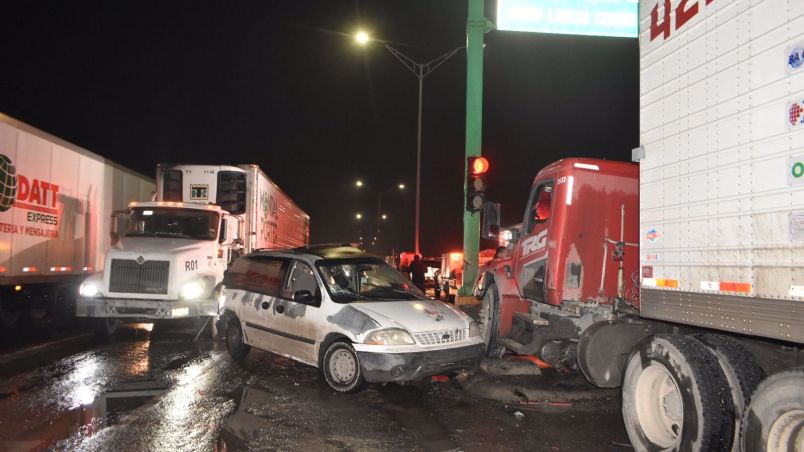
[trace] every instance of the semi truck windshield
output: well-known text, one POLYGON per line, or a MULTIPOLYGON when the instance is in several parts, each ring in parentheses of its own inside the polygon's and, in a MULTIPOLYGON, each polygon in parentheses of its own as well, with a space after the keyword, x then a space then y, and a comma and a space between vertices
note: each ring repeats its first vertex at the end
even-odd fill
POLYGON ((160 208, 144 207, 131 209, 126 236, 142 236, 183 238, 199 240, 213 240, 217 238, 218 226, 218 216, 216 212, 192 209, 160 208))

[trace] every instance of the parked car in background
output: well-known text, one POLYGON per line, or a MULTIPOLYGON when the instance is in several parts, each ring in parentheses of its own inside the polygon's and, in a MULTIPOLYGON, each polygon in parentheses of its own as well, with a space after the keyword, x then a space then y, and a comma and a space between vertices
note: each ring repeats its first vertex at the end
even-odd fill
POLYGON ((217 328, 226 339, 228 352, 235 358, 242 358, 254 347, 281 355, 319 368, 329 385, 338 392, 349 393, 359 391, 368 383, 408 381, 436 374, 476 367, 484 350, 477 323, 462 312, 442 302, 427 299, 408 279, 379 258, 371 256, 352 246, 318 246, 288 250, 259 251, 237 259, 227 272, 220 299, 221 307, 217 328))

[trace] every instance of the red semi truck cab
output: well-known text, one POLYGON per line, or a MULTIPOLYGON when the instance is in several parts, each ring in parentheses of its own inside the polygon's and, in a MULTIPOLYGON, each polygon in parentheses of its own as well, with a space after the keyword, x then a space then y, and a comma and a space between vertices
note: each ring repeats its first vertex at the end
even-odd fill
POLYGON ((574 311, 584 306, 610 305, 617 298, 633 292, 633 281, 638 270, 638 165, 630 163, 572 157, 555 162, 540 170, 534 180, 521 227, 508 244, 507 257, 493 260, 481 268, 479 287, 487 283, 483 278, 493 278, 500 300, 499 335, 508 335, 515 312, 529 313, 535 302, 574 311), (620 261, 623 268, 620 276, 620 261))

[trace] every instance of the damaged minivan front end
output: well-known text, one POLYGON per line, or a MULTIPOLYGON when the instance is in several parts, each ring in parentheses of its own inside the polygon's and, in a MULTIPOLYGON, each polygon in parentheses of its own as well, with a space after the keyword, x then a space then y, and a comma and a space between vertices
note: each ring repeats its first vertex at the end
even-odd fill
POLYGON ((227 346, 234 357, 242 357, 252 346, 319 367, 328 384, 338 392, 357 392, 367 383, 402 382, 440 374, 475 368, 482 357, 484 344, 477 323, 461 311, 440 301, 428 299, 406 278, 380 259, 368 256, 353 248, 340 247, 336 250, 306 248, 283 252, 260 252, 243 258, 243 263, 234 265, 226 280, 221 321, 226 323, 227 346))

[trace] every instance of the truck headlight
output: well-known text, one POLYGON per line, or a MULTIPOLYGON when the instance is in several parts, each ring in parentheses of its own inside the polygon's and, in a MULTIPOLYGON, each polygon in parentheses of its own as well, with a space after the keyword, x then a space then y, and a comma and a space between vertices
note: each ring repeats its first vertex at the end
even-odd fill
POLYGON ((377 330, 369 334, 364 341, 365 344, 376 345, 412 345, 416 343, 407 331, 400 329, 392 329, 377 330))
POLYGON ((93 284, 81 284, 79 290, 79 295, 90 298, 97 296, 99 293, 99 289, 97 285, 93 284))
POLYGON ((480 335, 480 329, 479 324, 475 321, 471 321, 469 325, 469 337, 475 337, 480 335))
POLYGON ((204 286, 201 282, 195 281, 190 282, 186 283, 180 288, 179 297, 186 300, 197 299, 203 294, 204 290, 204 286))

